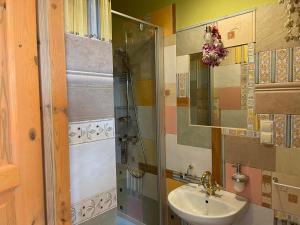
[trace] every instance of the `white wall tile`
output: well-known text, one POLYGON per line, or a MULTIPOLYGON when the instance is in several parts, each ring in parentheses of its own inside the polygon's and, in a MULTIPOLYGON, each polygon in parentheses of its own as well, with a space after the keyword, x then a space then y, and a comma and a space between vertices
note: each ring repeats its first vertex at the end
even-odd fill
POLYGON ((164 48, 164 73, 165 83, 176 83, 176 45, 172 45, 164 48))
POLYGON ((189 55, 186 55, 182 56, 177 56, 176 63, 176 73, 189 73, 190 71, 190 57, 189 55))
POLYGON ((72 204, 77 203, 82 200, 86 199, 98 193, 107 191, 116 188, 116 171, 115 148, 115 138, 105 140, 82 144, 70 146, 70 161, 71 169, 70 167, 71 179, 71 198, 72 204))
POLYGON ((259 206, 251 203, 248 209, 245 213, 240 219, 240 220, 235 222, 233 225, 273 225, 274 223, 274 211, 271 209, 259 206))
POLYGON ((167 169, 181 172, 185 172, 189 164, 194 165, 193 174, 199 176, 206 170, 212 171, 212 156, 211 149, 202 148, 182 145, 177 144, 177 134, 166 134, 166 165, 167 169))

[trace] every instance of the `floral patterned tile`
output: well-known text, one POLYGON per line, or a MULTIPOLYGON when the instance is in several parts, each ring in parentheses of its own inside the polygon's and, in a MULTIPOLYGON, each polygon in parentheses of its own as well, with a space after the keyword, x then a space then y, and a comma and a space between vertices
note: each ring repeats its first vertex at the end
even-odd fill
POLYGON ((178 73, 177 76, 177 97, 181 97, 179 98, 185 97, 189 97, 189 73, 178 73))
POLYGON ((278 146, 282 146, 286 144, 285 137, 286 139, 286 115, 279 114, 275 114, 277 115, 274 115, 275 133, 275 144, 278 146))
POLYGON ((88 220, 106 212, 112 209, 117 207, 117 195, 116 190, 115 188, 111 190, 103 193, 100 193, 89 198, 81 201, 81 202, 73 204, 71 209, 72 217, 72 224, 75 225, 80 224, 88 220))
POLYGON ((276 50, 276 81, 277 83, 281 83, 288 82, 288 70, 289 72, 288 60, 289 56, 288 49, 279 49, 281 50, 276 50))
POLYGON ((114 118, 110 118, 112 119, 95 120, 91 121, 87 121, 73 122, 69 124, 69 142, 71 145, 91 142, 112 138, 115 136, 114 132, 114 118))
POLYGON ((264 52, 260 52, 259 57, 259 83, 270 83, 271 81, 271 51, 266 51, 264 52))

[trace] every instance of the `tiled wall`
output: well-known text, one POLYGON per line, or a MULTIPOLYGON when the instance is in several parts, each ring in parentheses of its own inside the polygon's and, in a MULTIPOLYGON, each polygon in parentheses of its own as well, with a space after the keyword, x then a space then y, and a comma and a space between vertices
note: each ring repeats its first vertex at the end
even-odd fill
POLYGON ((117 206, 116 185, 115 137, 115 133, 113 101, 112 53, 112 47, 110 43, 88 38, 67 34, 66 39, 68 92, 69 104, 68 112, 69 116, 69 128, 71 188, 72 220, 73 224, 90 223, 91 219, 93 218, 102 215, 103 220, 114 220, 115 213, 113 209, 117 206))
MULTIPOLYGON (((254 87, 256 83, 287 82, 299 82, 298 76, 300 69, 299 59, 300 52, 299 43, 287 44, 278 37, 272 38, 276 33, 282 38, 285 27, 274 24, 281 24, 284 19, 282 7, 275 4, 258 8, 256 15, 256 45, 251 42, 248 46, 248 63, 245 68, 247 80, 245 84, 246 94, 245 102, 247 106, 247 129, 222 128, 223 150, 225 154, 225 178, 226 182, 224 186, 227 191, 234 192, 231 177, 234 172, 233 163, 243 163, 242 172, 249 176, 249 182, 244 192, 239 194, 248 198, 251 202, 249 210, 242 220, 236 223, 242 225, 300 224, 300 194, 298 190, 288 187, 279 187, 273 183, 273 177, 278 178, 279 182, 300 187, 299 144, 300 116, 296 115, 262 114, 256 115, 255 108, 254 87), (274 133, 275 141, 274 146, 260 144, 259 121, 262 119, 274 120, 274 133), (280 14, 275 18, 277 22, 271 21, 275 13, 263 13, 274 10, 280 14), (272 29, 263 29, 272 24, 272 29), (259 47, 255 52, 255 46, 259 47)), ((179 128, 178 110, 174 108, 187 108, 189 104, 187 97, 188 86, 182 78, 189 72, 188 67, 183 61, 187 61, 184 50, 191 49, 191 41, 185 46, 188 48, 182 49, 177 47, 177 62, 174 57, 175 37, 165 37, 165 88, 166 120, 167 168, 180 171, 184 171, 189 163, 202 162, 195 165, 197 172, 204 169, 211 169, 210 145, 205 149, 197 147, 196 137, 189 133, 193 138, 184 145, 176 144, 182 136, 182 132, 179 128), (177 83, 174 68, 177 63, 177 83), (176 97, 180 97, 180 100, 176 102, 176 97)), ((179 42, 189 40, 193 33, 191 30, 191 35, 179 33, 179 42)), ((180 224, 173 213, 169 224, 180 224)), ((204 33, 195 29, 195 33, 204 33)), ((189 113, 186 110, 183 114, 189 113)))

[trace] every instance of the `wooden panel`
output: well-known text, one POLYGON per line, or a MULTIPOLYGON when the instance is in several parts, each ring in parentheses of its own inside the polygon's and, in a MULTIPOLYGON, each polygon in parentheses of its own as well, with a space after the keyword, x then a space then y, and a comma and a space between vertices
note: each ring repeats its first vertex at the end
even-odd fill
POLYGON ((256 45, 255 47, 257 52, 269 50, 293 47, 296 45, 300 46, 300 42, 285 42, 285 38, 287 31, 284 25, 286 23, 287 17, 284 6, 277 3, 269 4, 265 6, 258 7, 256 11, 256 45))
POLYGON ((254 33, 255 35, 255 27, 254 29, 255 24, 254 22, 255 14, 254 12, 250 12, 242 15, 236 16, 226 19, 218 21, 217 24, 218 27, 225 47, 229 47, 234 46, 246 44, 250 43, 255 42, 254 33))
POLYGON ((17 225, 28 224, 45 225, 44 208, 43 167, 41 136, 41 122, 40 107, 39 84, 39 78, 37 62, 37 56, 36 1, 32 0, 23 1, 7 0, 6 4, 7 22, 7 58, 8 62, 7 66, 8 70, 10 127, 11 138, 10 142, 12 154, 12 161, 18 168, 20 172, 20 185, 14 193, 15 197, 15 208, 17 225))
POLYGON ((112 51, 112 44, 110 43, 88 38, 78 36, 70 34, 66 34, 66 53, 67 69, 70 70, 86 71, 91 72, 106 73, 113 74, 112 51))
POLYGON ((70 122, 96 119, 105 118, 110 118, 114 117, 113 98, 113 81, 112 77, 104 77, 72 75, 68 75, 68 89, 69 107, 68 109, 70 122))
POLYGON ((19 173, 19 172, 16 166, 7 164, 9 165, 7 165, 0 167, 0 192, 6 191, 15 187, 18 186, 20 180, 19 173))
POLYGON ((15 200, 13 191, 9 191, 0 194, 0 225, 16 225, 15 206, 14 202, 15 200))
MULTIPOLYGON (((11 151, 9 143, 9 110, 9 98, 8 81, 6 53, 7 49, 6 48, 6 12, 3 8, 0 12, 0 69, 0 166, 7 163, 7 162, 11 162, 12 158, 11 151)), ((0 1, 2 5, 4 1, 0 1)))
POLYGON ((183 185, 185 185, 185 183, 178 181, 177 181, 173 179, 168 178, 166 179, 167 189, 167 195, 172 191, 177 188, 183 185))
POLYGON ((222 185, 222 161, 223 163, 222 156, 222 139, 221 141, 222 132, 221 128, 212 127, 212 172, 213 180, 215 180, 218 184, 222 185))
MULTIPOLYGON (((8 87, 9 83, 7 67, 7 55, 6 22, 6 12, 4 8, 0 8, 0 75, 0 193, 0 225, 16 225, 15 205, 14 198, 14 192, 13 188, 17 186, 19 182, 19 177, 15 177, 13 172, 17 171, 16 167, 6 164, 12 162, 12 154, 10 146, 10 133, 9 124, 10 120, 9 109, 9 89, 8 87), (6 190, 11 189, 8 191, 6 190)), ((5 1, 0 0, 0 7, 2 7, 5 1)))
POLYGON ((48 225, 67 225, 71 224, 71 218, 70 211, 71 207, 70 198, 70 181, 68 132, 67 101, 67 87, 65 53, 64 24, 64 8, 63 1, 53 0, 38 1, 39 13, 39 18, 40 64, 42 93, 43 113, 45 172, 46 176, 47 222, 48 225))
POLYGON ((291 114, 296 115, 300 114, 300 82, 292 82, 288 83, 282 83, 264 84, 260 84, 255 86, 255 109, 256 113, 265 114, 291 114))

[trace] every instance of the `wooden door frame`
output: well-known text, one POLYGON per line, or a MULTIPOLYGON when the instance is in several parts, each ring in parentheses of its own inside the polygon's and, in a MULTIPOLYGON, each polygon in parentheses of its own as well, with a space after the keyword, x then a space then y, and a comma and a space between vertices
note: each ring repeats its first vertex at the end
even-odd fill
POLYGON ((3 84, 6 88, 0 89, 3 98, 0 99, 1 107, 0 115, 1 119, 1 131, 7 135, 1 137, 0 152, 4 152, 7 157, 0 163, 2 169, 0 178, 1 188, 0 205, 0 223, 12 225, 32 224, 39 225, 45 225, 44 200, 43 171, 43 166, 41 134, 40 96, 39 91, 39 79, 37 59, 36 0, 0 0, 0 4, 5 6, 2 11, 2 17, 5 10, 5 18, 4 22, 5 30, 5 39, 0 47, 5 50, 5 55, 1 61, 6 69, 1 75, 0 78, 5 81, 3 84))
POLYGON ((67 88, 66 65, 65 50, 64 27, 64 1, 60 0, 38 0, 37 3, 39 51, 39 62, 42 112, 43 132, 44 160, 46 200, 46 209, 47 225, 71 225, 70 177, 70 165, 69 154, 68 131, 68 118, 67 111, 68 107, 67 98, 67 88))

